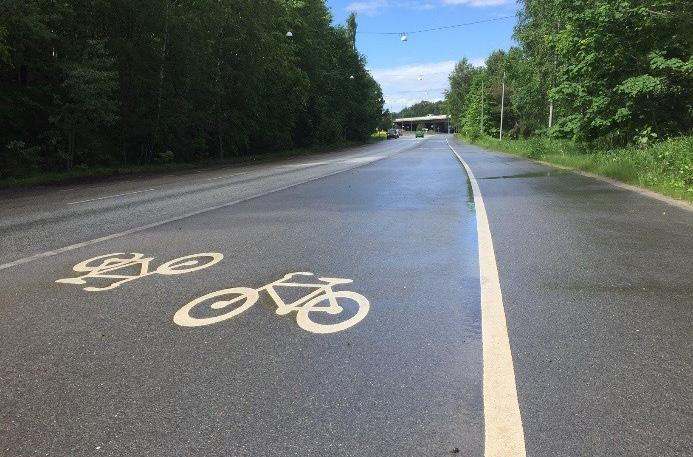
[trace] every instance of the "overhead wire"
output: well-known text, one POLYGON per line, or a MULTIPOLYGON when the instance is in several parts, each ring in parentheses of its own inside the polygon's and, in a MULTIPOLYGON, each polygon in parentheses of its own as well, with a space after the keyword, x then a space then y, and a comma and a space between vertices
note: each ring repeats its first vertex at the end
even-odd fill
MULTIPOLYGON (((406 34, 413 34, 430 32, 443 30, 462 27, 472 25, 483 23, 498 21, 517 17, 514 15, 510 16, 504 16, 496 18, 487 19, 464 23, 425 29, 418 30, 414 31, 406 32, 406 34)), ((384 35, 402 35, 403 31, 397 32, 377 32, 361 31, 357 31, 356 34, 384 35)))

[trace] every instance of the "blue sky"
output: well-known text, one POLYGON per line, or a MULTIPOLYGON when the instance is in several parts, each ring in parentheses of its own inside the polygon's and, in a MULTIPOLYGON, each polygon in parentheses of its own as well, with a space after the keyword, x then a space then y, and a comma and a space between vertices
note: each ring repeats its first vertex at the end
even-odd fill
POLYGON ((368 68, 384 90, 386 106, 395 112, 420 100, 439 100, 443 98, 442 90, 447 87, 447 78, 455 63, 465 57, 477 65, 483 65, 484 58, 497 49, 507 49, 513 44, 512 29, 516 22, 514 18, 425 33, 410 33, 414 31, 516 15, 518 5, 513 0, 327 0, 336 23, 343 23, 351 10, 357 11, 358 32, 408 32, 408 42, 402 43, 399 35, 383 35, 359 33, 357 37, 357 49, 368 59, 368 68))

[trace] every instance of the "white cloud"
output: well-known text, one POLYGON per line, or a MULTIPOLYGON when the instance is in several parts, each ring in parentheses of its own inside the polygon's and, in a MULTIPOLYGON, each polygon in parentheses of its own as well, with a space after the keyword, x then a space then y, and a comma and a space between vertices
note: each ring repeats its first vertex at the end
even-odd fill
POLYGON ((513 0, 443 0, 443 3, 447 5, 468 5, 474 7, 483 7, 496 6, 513 3, 513 0))
POLYGON ((351 12, 362 13, 368 15, 375 15, 381 10, 387 7, 390 1, 386 0, 369 0, 367 1, 361 1, 353 2, 347 5, 346 10, 351 12))
MULTIPOLYGON (((370 73, 380 85, 383 91, 386 107, 392 111, 399 111, 406 106, 410 106, 422 100, 435 101, 444 99, 444 90, 448 88, 448 78, 455 66, 456 61, 449 60, 437 62, 397 66, 388 68, 369 68, 370 73)), ((485 58, 472 58, 468 60, 475 66, 485 66, 485 58)))
POLYGON ((410 1, 400 1, 394 2, 390 0, 367 0, 363 1, 358 1, 348 4, 345 9, 350 12, 355 12, 371 16, 379 14, 388 7, 395 7, 398 9, 421 10, 431 10, 437 7, 436 5, 430 2, 410 1))
POLYGON ((486 58, 482 58, 474 58, 468 59, 469 63, 470 63, 475 67, 485 67, 486 63, 486 58))
POLYGON ((409 2, 402 2, 398 3, 398 7, 414 10, 431 10, 436 8, 435 4, 428 2, 411 1, 409 2))
POLYGON ((455 65, 455 61, 444 61, 434 63, 424 64, 404 65, 395 67, 375 69, 370 70, 373 77, 382 86, 386 107, 393 111, 398 111, 419 101, 424 100, 436 101, 443 99, 443 91, 448 85, 448 77, 455 65))

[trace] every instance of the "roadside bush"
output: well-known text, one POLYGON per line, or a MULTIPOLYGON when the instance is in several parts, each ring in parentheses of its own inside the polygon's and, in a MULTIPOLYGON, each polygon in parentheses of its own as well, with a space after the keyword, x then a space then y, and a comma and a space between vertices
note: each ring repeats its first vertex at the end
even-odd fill
POLYGON ((539 137, 533 137, 527 141, 527 157, 534 159, 539 159, 547 154, 549 150, 549 146, 550 140, 539 137))
POLYGON ((173 163, 175 159, 175 155, 172 151, 168 150, 164 151, 166 152, 159 152, 157 155, 156 161, 159 163, 173 163))
POLYGON ((41 148, 37 146, 27 146, 25 142, 17 140, 11 140, 4 146, 4 151, 0 151, 0 179, 15 177, 27 176, 37 170, 40 158, 40 152, 41 148))

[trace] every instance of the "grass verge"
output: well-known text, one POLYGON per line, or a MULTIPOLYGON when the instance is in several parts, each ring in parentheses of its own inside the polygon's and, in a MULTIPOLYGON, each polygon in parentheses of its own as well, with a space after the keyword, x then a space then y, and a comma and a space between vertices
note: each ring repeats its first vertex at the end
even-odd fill
POLYGON ((689 136, 676 138, 654 144, 646 148, 630 147, 608 150, 592 150, 571 141, 537 137, 528 139, 503 140, 487 137, 472 139, 458 135, 461 140, 487 149, 504 152, 519 156, 589 172, 615 179, 622 182, 642 187, 678 199, 693 203, 693 137, 689 136))
MULTIPOLYGON (((145 165, 113 166, 106 166, 83 168, 75 168, 69 171, 53 172, 47 172, 24 177, 0 179, 0 188, 8 188, 47 184, 54 184, 85 181, 94 181, 106 178, 128 175, 146 175, 178 170, 187 170, 209 168, 219 168, 229 166, 267 161, 304 155, 328 152, 364 144, 359 142, 350 141, 327 145, 293 149, 253 155, 232 157, 222 161, 216 160, 203 161, 190 163, 160 163, 145 165)), ((371 138, 367 143, 378 142, 380 138, 371 138)))

